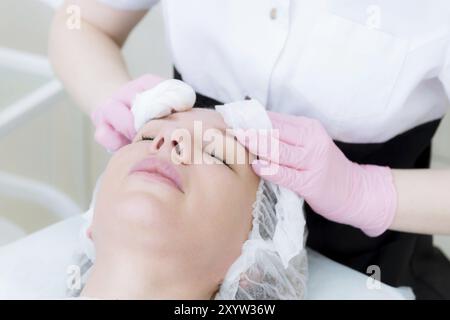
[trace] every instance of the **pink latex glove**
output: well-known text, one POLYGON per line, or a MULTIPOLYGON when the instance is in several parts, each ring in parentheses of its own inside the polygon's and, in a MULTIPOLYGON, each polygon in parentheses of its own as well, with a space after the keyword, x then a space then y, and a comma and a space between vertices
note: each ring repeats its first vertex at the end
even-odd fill
POLYGON ((121 147, 131 142, 136 133, 134 126, 133 115, 131 112, 131 107, 136 94, 152 88, 164 80, 164 79, 154 75, 147 74, 124 85, 118 90, 106 101, 94 109, 90 117, 96 128, 95 133, 95 140, 109 151, 115 151, 121 147))
POLYGON ((260 154, 257 150, 264 150, 262 142, 269 137, 262 135, 244 138, 237 135, 238 140, 259 157, 252 165, 254 171, 263 178, 292 190, 304 198, 315 211, 327 219, 359 228, 369 236, 378 236, 388 229, 392 222, 395 214, 397 203, 397 195, 390 168, 372 165, 360 165, 349 160, 334 143, 322 125, 316 120, 308 118, 268 112, 274 129, 278 129, 279 154, 274 156, 267 152, 260 154), (270 174, 266 172, 276 172, 270 174))

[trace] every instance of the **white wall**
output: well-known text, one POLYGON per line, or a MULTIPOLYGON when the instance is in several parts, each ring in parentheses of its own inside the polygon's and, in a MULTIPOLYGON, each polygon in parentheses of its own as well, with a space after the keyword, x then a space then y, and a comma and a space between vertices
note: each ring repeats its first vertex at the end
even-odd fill
MULTIPOLYGON (((49 110, 6 137, 0 138, 0 153, 7 156, 0 157, 0 170, 19 174, 50 183, 65 191, 83 207, 87 208, 95 181, 108 159, 108 154, 92 140, 93 132, 89 119, 80 111, 68 96, 64 95, 52 104, 49 110)), ((7 47, 43 55, 47 55, 47 34, 53 12, 50 8, 35 0, 1 0, 0 5, 0 47, 7 47)), ((171 66, 165 45, 161 10, 157 6, 133 32, 124 50, 132 74, 136 76, 152 71, 167 77, 171 77, 171 66)), ((56 221, 43 209, 0 196, 0 214, 25 228, 28 233, 56 221)), ((0 72, 0 109, 46 82, 47 78, 29 75, 2 68, 0 72)))
MULTIPOLYGON (((87 207, 96 178, 108 159, 108 155, 92 141, 92 129, 88 119, 81 113, 66 95, 52 104, 52 109, 5 138, 0 138, 0 169, 21 174, 51 183, 65 191, 83 207, 87 207)), ((47 50, 47 34, 52 13, 50 9, 35 0, 0 0, 0 45, 45 55, 47 50)), ((133 32, 125 48, 125 55, 132 73, 135 76, 152 71, 170 77, 172 71, 168 52, 165 44, 161 10, 158 5, 133 32)), ((20 224, 30 232, 55 221, 46 212, 35 207, 0 197, 0 216, 4 216, 20 224)), ((42 83, 45 79, 13 73, 0 68, 0 109, 22 94, 42 83)), ((437 167, 450 167, 450 117, 447 116, 434 141, 433 165, 437 167)), ((438 242, 450 253, 450 237, 438 237, 438 242)))

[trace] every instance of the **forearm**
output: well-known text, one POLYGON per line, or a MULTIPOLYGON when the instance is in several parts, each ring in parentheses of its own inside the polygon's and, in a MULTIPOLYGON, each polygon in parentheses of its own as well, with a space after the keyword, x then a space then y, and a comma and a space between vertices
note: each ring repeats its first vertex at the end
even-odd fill
POLYGON ((399 231, 430 234, 445 234, 450 235, 450 169, 441 170, 431 169, 399 170, 392 170, 397 191, 398 201, 396 213, 390 229, 399 231))
POLYGON ((122 56, 120 46, 110 37, 93 25, 83 20, 81 24, 81 29, 70 30, 66 25, 67 16, 62 8, 55 16, 51 28, 49 47, 49 56, 55 71, 69 93, 86 113, 90 113, 94 107, 104 100, 122 85, 130 80, 126 65, 122 56))

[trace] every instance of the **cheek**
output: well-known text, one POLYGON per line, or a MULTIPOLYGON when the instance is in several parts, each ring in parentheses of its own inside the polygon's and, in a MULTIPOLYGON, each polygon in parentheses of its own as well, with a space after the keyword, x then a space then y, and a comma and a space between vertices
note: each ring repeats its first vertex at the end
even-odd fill
POLYGON ((108 180, 108 183, 113 183, 124 178, 128 174, 131 167, 145 155, 146 151, 145 144, 140 142, 133 144, 129 144, 123 147, 116 151, 109 161, 102 176, 103 177, 108 180))
POLYGON ((248 237, 251 227, 252 219, 251 212, 256 190, 249 190, 245 188, 253 189, 253 186, 248 186, 234 173, 228 174, 217 172, 207 175, 214 178, 203 180, 197 180, 195 189, 190 196, 190 203, 187 214, 192 218, 186 223, 192 231, 191 236, 192 241, 189 245, 196 248, 199 259, 206 259, 212 264, 208 267, 217 271, 216 275, 223 275, 240 254, 243 244, 248 237))
POLYGON ((178 201, 170 205, 156 192, 140 192, 136 190, 131 191, 118 183, 116 179, 109 179, 106 175, 98 194, 94 215, 93 228, 94 242, 97 249, 109 251, 112 248, 122 248, 126 250, 134 250, 158 252, 167 251, 167 244, 177 236, 177 230, 182 229, 179 209, 181 203, 178 201))
POLYGON ((247 236, 252 219, 251 213, 259 180, 256 175, 248 174, 247 177, 219 166, 202 166, 198 171, 193 173, 196 178, 190 189, 188 210, 193 217, 201 217, 197 223, 200 225, 205 225, 205 229, 209 229, 212 234, 216 233, 223 234, 232 234, 240 239, 247 236))
POLYGON ((126 255, 135 253, 147 257, 150 255, 159 259, 169 256, 176 257, 183 253, 179 251, 178 245, 184 242, 180 238, 180 233, 185 227, 179 217, 179 212, 168 209, 166 205, 156 199, 152 199, 146 194, 135 194, 129 195, 118 194, 114 201, 106 202, 100 202, 98 209, 94 214, 94 221, 93 226, 95 247, 98 252, 114 254, 114 252, 121 252, 126 255))

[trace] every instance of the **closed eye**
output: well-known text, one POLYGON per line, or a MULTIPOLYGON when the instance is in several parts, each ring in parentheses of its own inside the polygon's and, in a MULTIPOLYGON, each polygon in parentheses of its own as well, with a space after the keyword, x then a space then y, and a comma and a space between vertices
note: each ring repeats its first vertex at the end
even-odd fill
POLYGON ((212 157, 218 160, 231 169, 230 165, 226 163, 226 161, 215 155, 214 151, 210 153, 207 153, 212 157))
MULTIPOLYGON (((221 162, 221 163, 225 165, 229 168, 232 169, 230 165, 226 163, 226 161, 222 159, 218 156, 216 156, 214 151, 210 152, 212 153, 207 153, 207 154, 221 162)), ((156 138, 152 137, 143 135, 141 137, 141 141, 152 141, 156 138)))
POLYGON ((142 135, 141 140, 142 141, 153 141, 155 138, 154 137, 146 136, 142 135))

